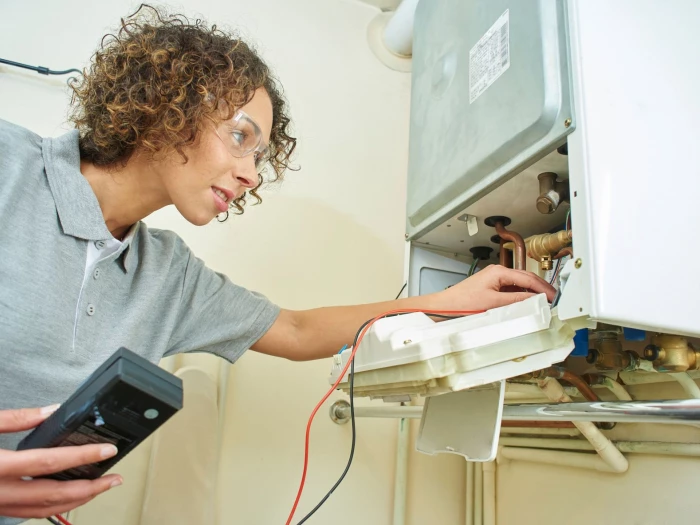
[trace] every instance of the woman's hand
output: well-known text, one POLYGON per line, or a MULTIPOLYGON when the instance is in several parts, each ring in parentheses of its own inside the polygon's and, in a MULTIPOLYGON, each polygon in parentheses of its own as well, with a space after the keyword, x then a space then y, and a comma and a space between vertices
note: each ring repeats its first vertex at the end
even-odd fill
POLYGON ((451 310, 487 310, 519 302, 540 293, 545 293, 550 303, 554 298, 556 291, 551 285, 533 273, 519 270, 510 269, 497 265, 490 265, 469 278, 437 294, 437 302, 440 309, 451 310))
MULTIPOLYGON (((59 472, 78 466, 100 462, 115 455, 118 451, 114 445, 95 444, 72 447, 62 447, 21 451, 11 451, 0 449, 0 516, 27 518, 43 518, 63 513, 83 505, 112 487, 120 485, 123 479, 117 475, 110 475, 94 480, 59 481, 46 479, 28 479, 59 472)), ((31 429, 46 419, 58 407, 48 407, 42 409, 0 410, 0 433, 9 433, 31 429)))

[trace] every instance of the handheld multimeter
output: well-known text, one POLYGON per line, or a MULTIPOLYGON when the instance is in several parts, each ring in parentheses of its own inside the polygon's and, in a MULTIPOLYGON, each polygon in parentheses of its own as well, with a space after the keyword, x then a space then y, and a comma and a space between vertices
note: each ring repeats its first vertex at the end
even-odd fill
POLYGON ((183 393, 182 380, 129 350, 122 347, 111 356, 85 381, 61 407, 23 439, 18 446, 18 450, 102 443, 113 443, 118 449, 117 455, 102 462, 77 467, 44 477, 58 480, 95 479, 103 475, 183 407, 183 393))

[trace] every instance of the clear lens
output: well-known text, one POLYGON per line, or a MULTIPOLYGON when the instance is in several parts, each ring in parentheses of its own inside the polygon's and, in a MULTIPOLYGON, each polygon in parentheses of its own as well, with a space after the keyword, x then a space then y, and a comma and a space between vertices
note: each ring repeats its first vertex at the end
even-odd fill
POLYGON ((262 142, 262 132, 258 126, 248 115, 241 111, 238 111, 231 120, 223 123, 223 129, 227 144, 232 154, 237 157, 244 157, 256 150, 262 142))
POLYGON ((217 133, 228 149, 231 154, 235 157, 241 158, 251 154, 255 154, 255 164, 258 171, 261 170, 269 159, 269 148, 263 145, 263 139, 262 132, 253 119, 248 116, 245 112, 238 110, 231 120, 223 122, 217 133))
POLYGON ((257 171, 261 171, 264 166, 269 160, 269 149, 270 148, 266 147, 261 149, 256 150, 255 155, 255 163, 257 171))

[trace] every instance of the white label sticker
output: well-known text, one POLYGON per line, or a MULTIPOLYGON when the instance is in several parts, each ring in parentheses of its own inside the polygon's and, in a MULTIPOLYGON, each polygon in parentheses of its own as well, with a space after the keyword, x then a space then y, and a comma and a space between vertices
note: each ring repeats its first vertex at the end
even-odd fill
POLYGON ((509 10, 506 10, 486 33, 474 46, 470 51, 469 64, 470 71, 469 75, 470 87, 470 105, 510 67, 509 29, 509 10))

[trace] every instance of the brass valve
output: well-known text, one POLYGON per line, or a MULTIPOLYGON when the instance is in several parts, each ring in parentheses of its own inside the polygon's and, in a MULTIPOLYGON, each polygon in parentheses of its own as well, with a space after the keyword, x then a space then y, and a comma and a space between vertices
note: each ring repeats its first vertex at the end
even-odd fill
POLYGON ((644 357, 646 360, 653 361, 653 365, 656 370, 663 372, 683 372, 689 370, 697 370, 700 366, 700 354, 684 337, 680 336, 664 334, 657 334, 651 338, 651 344, 646 347, 644 351, 644 357))
POLYGON ((540 259, 546 256, 551 256, 557 253, 565 247, 571 244, 572 240, 572 230, 563 230, 552 234, 542 234, 531 236, 525 240, 527 255, 534 259, 540 259))
POLYGON ((639 358, 634 352, 623 350, 622 341, 622 333, 621 328, 599 322, 597 329, 590 332, 590 346, 586 361, 590 364, 594 365, 599 370, 609 370, 626 371, 635 369, 638 365, 639 358))
MULTIPOLYGON (((564 248, 572 244, 572 230, 563 230, 558 232, 549 234, 540 234, 529 237, 524 240, 527 254, 527 256, 541 262, 544 258, 549 257, 550 259, 564 248)), ((509 242, 504 244, 505 249, 513 250, 514 246, 513 242, 509 242)), ((543 265, 542 269, 552 269, 546 268, 543 265)))
POLYGON ((555 212, 561 203, 569 200, 569 192, 568 181, 558 181, 557 173, 545 172, 538 175, 540 195, 537 197, 536 206, 539 212, 543 214, 551 214, 555 212))

